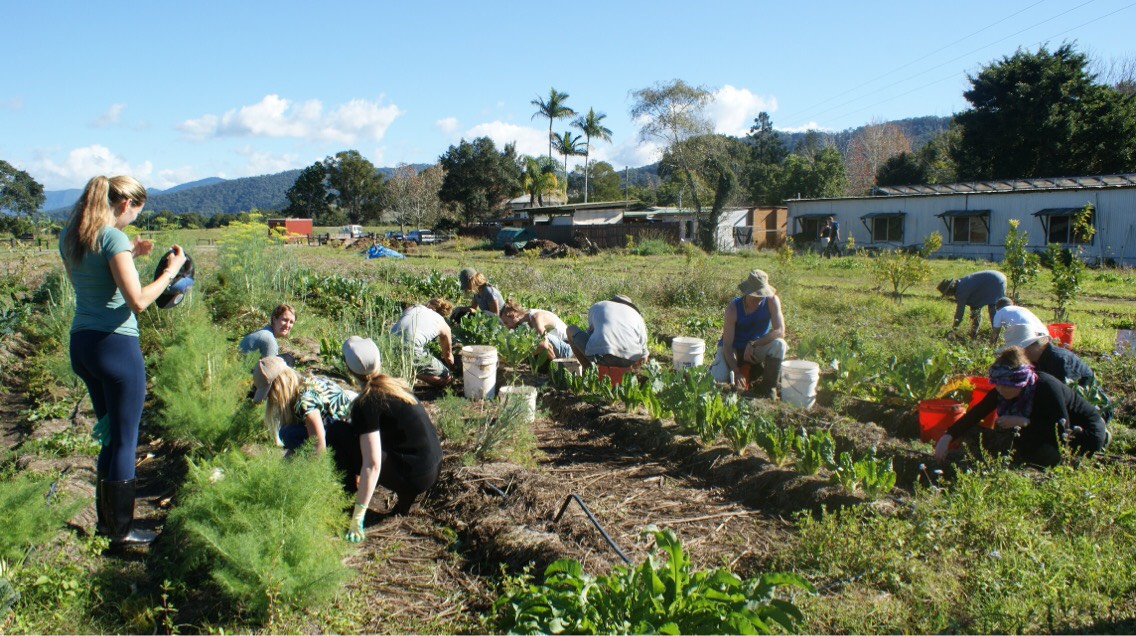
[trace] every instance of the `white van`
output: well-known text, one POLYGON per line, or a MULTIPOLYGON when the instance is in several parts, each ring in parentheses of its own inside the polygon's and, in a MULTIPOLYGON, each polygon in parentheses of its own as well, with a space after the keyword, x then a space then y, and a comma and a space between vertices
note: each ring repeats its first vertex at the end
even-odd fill
POLYGON ((341 233, 350 238, 362 238, 364 235, 364 230, 362 226, 358 225, 346 225, 341 228, 341 233))

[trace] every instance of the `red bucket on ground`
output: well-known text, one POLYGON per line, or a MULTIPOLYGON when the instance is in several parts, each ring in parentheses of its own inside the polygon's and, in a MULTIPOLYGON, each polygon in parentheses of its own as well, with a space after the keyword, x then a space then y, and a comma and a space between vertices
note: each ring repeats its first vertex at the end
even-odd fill
POLYGON ((599 377, 608 379, 613 386, 621 383, 624 376, 629 369, 624 367, 597 365, 599 377))
POLYGON ((1057 341, 1060 346, 1068 349, 1072 349, 1075 327, 1074 323, 1054 323, 1047 325, 1047 329, 1051 338, 1057 341))
POLYGON ((941 399, 921 400, 918 405, 918 411, 921 435, 922 441, 934 444, 946 433, 947 429, 961 418, 967 409, 966 405, 953 400, 941 399))
MULTIPOLYGON (((990 382, 988 378, 981 376, 971 376, 967 378, 968 382, 974 386, 968 406, 968 410, 974 408, 990 391, 994 390, 994 385, 990 382)), ((997 415, 997 412, 992 412, 982 420, 981 425, 986 428, 993 429, 997 415)))

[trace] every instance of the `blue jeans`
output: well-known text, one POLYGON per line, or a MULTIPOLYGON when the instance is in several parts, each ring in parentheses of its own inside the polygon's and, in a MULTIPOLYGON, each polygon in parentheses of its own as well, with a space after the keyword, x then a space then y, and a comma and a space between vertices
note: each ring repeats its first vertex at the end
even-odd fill
POLYGON ((110 442, 100 450, 97 463, 97 473, 110 482, 135 479, 135 461, 140 421, 146 393, 145 366, 137 337, 105 332, 83 330, 71 333, 70 356, 72 368, 87 387, 97 419, 109 416, 110 442))

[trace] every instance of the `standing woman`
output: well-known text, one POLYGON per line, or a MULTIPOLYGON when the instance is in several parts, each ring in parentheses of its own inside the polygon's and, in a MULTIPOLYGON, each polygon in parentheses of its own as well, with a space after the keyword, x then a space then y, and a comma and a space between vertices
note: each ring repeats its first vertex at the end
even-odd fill
POLYGON ((131 241, 122 230, 137 218, 147 198, 146 189, 130 176, 92 177, 75 205, 67 226, 61 234, 59 250, 76 296, 75 314, 70 331, 70 358, 73 370, 86 384, 99 425, 108 427, 97 461, 96 505, 98 519, 97 532, 110 536, 112 546, 149 543, 155 534, 132 530, 136 488, 135 459, 140 420, 146 392, 145 366, 140 349, 136 313, 142 312, 164 292, 187 259, 181 247, 173 244, 167 268, 150 284, 143 286, 132 258, 149 254, 154 244, 145 240, 131 241))

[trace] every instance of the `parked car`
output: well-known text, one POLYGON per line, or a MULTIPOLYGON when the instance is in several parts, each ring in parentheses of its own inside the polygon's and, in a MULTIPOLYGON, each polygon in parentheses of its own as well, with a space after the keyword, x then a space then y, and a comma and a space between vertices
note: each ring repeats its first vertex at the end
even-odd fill
POLYGON ((346 225, 341 228, 341 233, 353 239, 362 238, 365 232, 362 226, 358 225, 346 225))
POLYGON ((436 242, 436 238, 433 231, 428 229, 416 229, 409 232, 406 237, 406 240, 413 241, 420 245, 425 244, 432 244, 436 242))
POLYGON ((401 241, 406 240, 406 239, 403 233, 398 231, 387 231, 383 238, 401 241))

